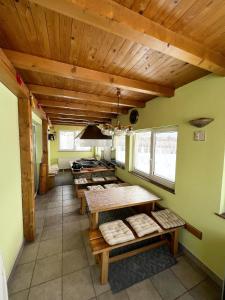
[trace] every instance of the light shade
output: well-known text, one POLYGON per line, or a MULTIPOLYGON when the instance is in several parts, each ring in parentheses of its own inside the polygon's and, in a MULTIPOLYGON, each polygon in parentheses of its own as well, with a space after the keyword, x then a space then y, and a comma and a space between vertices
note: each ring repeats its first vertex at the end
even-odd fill
POLYGON ((205 118, 200 118, 192 120, 189 121, 189 122, 191 125, 196 127, 201 128, 207 125, 213 121, 215 120, 213 118, 209 118, 203 117, 205 118))
POLYGON ((101 147, 111 147, 112 145, 112 138, 103 134, 102 133, 100 128, 93 124, 86 126, 77 137, 78 138, 80 139, 80 145, 83 147, 89 146, 94 147, 94 146, 101 147))

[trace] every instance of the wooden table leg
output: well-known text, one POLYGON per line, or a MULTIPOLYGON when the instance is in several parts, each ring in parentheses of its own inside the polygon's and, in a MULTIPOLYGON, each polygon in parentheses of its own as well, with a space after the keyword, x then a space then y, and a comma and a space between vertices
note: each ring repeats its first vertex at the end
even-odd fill
POLYGON ((97 229, 98 227, 98 221, 99 215, 96 211, 96 213, 91 213, 90 218, 90 222, 91 220, 90 224, 90 228, 93 229, 97 229))
POLYGON ((101 254, 101 284, 106 284, 108 281, 108 277, 109 261, 109 253, 110 252, 106 251, 101 254))
POLYGON ((155 211, 155 202, 153 202, 152 205, 152 211, 155 211))
POLYGON ((177 229, 172 233, 171 242, 171 253, 174 255, 172 256, 176 256, 178 252, 178 245, 179 233, 179 229, 177 229))
POLYGON ((80 199, 81 205, 80 210, 80 214, 83 215, 86 213, 86 200, 84 196, 83 195, 80 199))

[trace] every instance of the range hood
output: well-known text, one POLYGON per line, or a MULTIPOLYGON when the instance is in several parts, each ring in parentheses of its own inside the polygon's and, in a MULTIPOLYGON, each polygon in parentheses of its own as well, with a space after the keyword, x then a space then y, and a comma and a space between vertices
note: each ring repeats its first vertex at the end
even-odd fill
POLYGON ((89 124, 84 128, 76 138, 79 138, 80 140, 80 146, 85 147, 89 147, 87 146, 94 147, 94 146, 101 147, 111 147, 112 145, 112 138, 109 136, 103 135, 100 129, 94 124, 89 124))

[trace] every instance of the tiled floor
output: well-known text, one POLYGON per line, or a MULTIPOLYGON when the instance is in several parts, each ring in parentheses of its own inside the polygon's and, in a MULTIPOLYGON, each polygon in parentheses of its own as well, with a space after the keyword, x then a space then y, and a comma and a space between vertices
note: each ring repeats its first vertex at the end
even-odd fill
POLYGON ((112 295, 109 284, 102 286, 99 283, 99 279, 98 266, 96 266, 88 244, 86 229, 89 225, 87 216, 80 216, 78 210, 79 204, 73 195, 73 190, 72 186, 58 186, 46 195, 37 198, 37 209, 36 213, 37 227, 37 238, 36 242, 25 246, 22 255, 9 285, 10 300, 57 300, 61 299, 68 300, 97 300, 157 300, 164 299, 169 300, 176 299, 189 300, 193 299, 204 300, 215 300, 220 299, 220 292, 217 286, 203 273, 189 262, 186 258, 180 257, 177 264, 171 268, 160 273, 117 294, 112 295))

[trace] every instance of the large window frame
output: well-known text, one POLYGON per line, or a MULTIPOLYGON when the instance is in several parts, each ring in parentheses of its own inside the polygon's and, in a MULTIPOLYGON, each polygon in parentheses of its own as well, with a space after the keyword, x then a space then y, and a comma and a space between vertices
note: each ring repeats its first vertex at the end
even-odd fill
POLYGON ((78 130, 60 130, 58 133, 59 138, 58 151, 63 152, 90 152, 92 151, 92 147, 83 147, 78 145, 77 147, 75 140, 75 139, 77 135, 82 131, 78 130), (61 148, 61 133, 63 133, 64 132, 69 132, 73 133, 73 137, 74 141, 73 145, 73 149, 71 149, 61 148))
POLYGON ((115 138, 114 142, 115 146, 115 156, 116 164, 120 167, 124 168, 126 160, 126 135, 119 135, 121 136, 117 136, 113 137, 115 138), (117 145, 118 141, 116 140, 120 138, 124 138, 125 142, 124 140, 124 148, 125 146, 124 155, 124 159, 123 161, 118 159, 117 154, 117 150, 118 152, 117 147, 118 147, 117 145))
POLYGON ((178 129, 177 125, 172 127, 156 128, 139 130, 135 131, 135 134, 147 132, 151 133, 150 140, 150 162, 149 173, 146 173, 141 171, 134 167, 135 165, 134 161, 135 159, 135 139, 136 135, 133 136, 132 151, 132 173, 136 174, 152 182, 168 188, 173 190, 175 189, 176 175, 177 154, 178 134, 178 129), (167 132, 176 132, 177 134, 176 152, 175 169, 175 180, 173 181, 167 179, 154 174, 155 168, 155 155, 156 137, 157 133, 165 133, 167 132))

